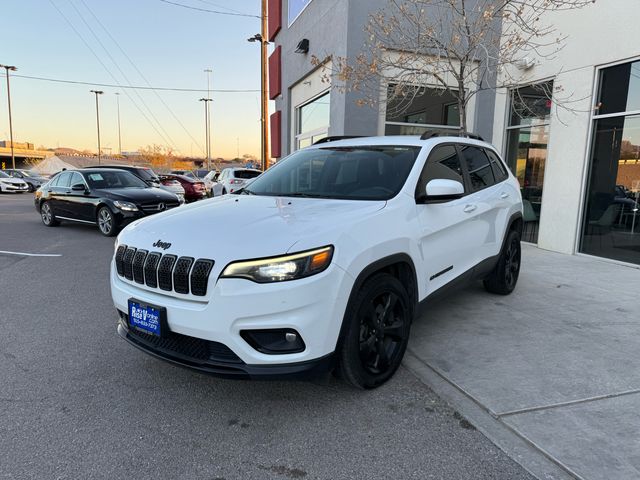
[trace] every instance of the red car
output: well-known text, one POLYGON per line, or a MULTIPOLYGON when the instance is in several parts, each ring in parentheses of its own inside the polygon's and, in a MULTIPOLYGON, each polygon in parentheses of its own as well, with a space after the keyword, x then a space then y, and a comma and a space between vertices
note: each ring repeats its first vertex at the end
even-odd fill
POLYGON ((185 202, 191 202, 203 199, 207 197, 207 193, 205 185, 201 180, 192 178, 184 175, 179 175, 172 174, 168 175, 163 175, 164 178, 178 181, 184 189, 185 193, 185 202))

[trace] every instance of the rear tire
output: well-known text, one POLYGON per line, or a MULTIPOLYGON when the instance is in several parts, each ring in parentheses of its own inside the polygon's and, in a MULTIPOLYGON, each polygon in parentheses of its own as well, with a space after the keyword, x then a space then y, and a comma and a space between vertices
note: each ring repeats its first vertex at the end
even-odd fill
POLYGON ((345 316, 345 330, 337 351, 338 366, 336 371, 340 377, 357 388, 368 389, 378 387, 391 378, 400 365, 407 346, 413 312, 413 307, 406 289, 398 279, 388 273, 379 273, 366 280, 349 306, 345 316))
POLYGON ((58 221, 53 213, 51 208, 48 202, 43 202, 40 207, 40 212, 42 221, 45 226, 52 227, 59 225, 59 221, 58 221))
POLYGON ((509 230, 504 246, 496 266, 489 276, 485 278, 483 282, 485 288, 488 292, 503 295, 507 295, 513 292, 516 286, 519 275, 521 260, 521 254, 520 233, 515 230, 509 230))
POLYGON ((98 210, 97 217, 97 221, 100 232, 105 236, 110 237, 115 236, 117 229, 115 224, 115 220, 111 211, 108 207, 104 206, 98 210))

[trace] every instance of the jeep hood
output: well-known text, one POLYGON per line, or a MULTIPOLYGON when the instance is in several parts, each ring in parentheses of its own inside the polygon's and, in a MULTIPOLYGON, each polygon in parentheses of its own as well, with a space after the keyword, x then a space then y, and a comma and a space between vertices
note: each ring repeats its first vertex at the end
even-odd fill
POLYGON ((294 244, 320 246, 326 245, 326 239, 339 236, 349 226, 367 215, 375 213, 386 205, 386 201, 363 201, 239 195, 226 195, 221 197, 205 200, 148 217, 133 223, 120 234, 118 242, 138 248, 153 251, 159 251, 152 245, 160 240, 172 246, 160 252, 184 256, 214 259, 218 268, 220 262, 279 255, 289 252, 294 244), (315 237, 323 244, 314 245, 315 237))

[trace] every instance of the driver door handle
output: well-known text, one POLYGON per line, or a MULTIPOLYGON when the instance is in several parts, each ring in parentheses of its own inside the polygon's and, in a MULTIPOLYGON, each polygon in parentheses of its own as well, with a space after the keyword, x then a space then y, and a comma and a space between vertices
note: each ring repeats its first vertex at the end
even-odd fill
POLYGON ((476 210, 477 209, 477 205, 469 204, 470 205, 466 205, 463 211, 466 213, 470 213, 476 210))
POLYGON ((509 197, 509 193, 505 192, 502 192, 500 196, 503 199, 505 199, 509 197))

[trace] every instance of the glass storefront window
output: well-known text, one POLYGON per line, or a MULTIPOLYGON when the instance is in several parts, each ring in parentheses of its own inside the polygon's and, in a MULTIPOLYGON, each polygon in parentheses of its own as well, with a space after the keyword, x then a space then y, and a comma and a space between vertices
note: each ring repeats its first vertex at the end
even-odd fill
POLYGON ((523 216, 524 223, 523 240, 532 243, 537 243, 543 191, 544 176, 547 153, 551 107, 551 97, 553 89, 553 82, 546 82, 542 84, 529 86, 516 89, 511 92, 510 123, 506 133, 508 139, 506 160, 508 165, 519 181, 523 200, 523 216))
POLYGON ((298 108, 296 113, 297 117, 296 125, 296 150, 308 146, 321 139, 327 136, 329 127, 330 117, 330 93, 325 94, 298 108))
POLYGON ((410 88, 404 93, 398 93, 396 84, 388 86, 388 101, 386 107, 386 116, 385 135, 420 135, 430 128, 458 130, 460 123, 459 112, 456 98, 452 92, 443 89, 418 87, 410 88))
POLYGON ((629 63, 603 69, 601 73, 597 115, 601 115, 626 112, 640 111, 640 61, 629 63))
MULTIPOLYGON (((640 263, 640 115, 624 115, 595 120, 591 158, 591 166, 582 231, 581 252, 636 264, 640 263)), ((611 83, 608 88, 617 89, 611 83)), ((601 78, 605 78, 605 70, 601 78)))
POLYGON ((290 26, 297 18, 312 0, 288 0, 288 25, 290 26))

